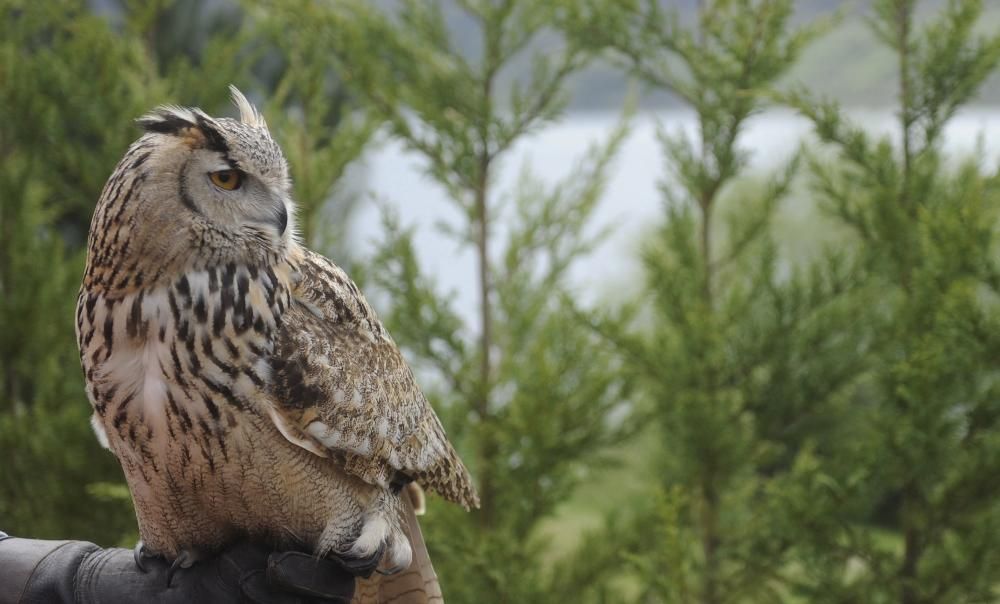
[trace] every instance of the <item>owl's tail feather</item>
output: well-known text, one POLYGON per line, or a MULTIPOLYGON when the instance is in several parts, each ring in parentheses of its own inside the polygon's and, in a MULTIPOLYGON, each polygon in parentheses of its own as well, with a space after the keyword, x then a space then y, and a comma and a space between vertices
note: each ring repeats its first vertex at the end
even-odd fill
POLYGON ((354 598, 351 604, 444 604, 442 592, 428 554, 414 510, 423 507, 423 490, 406 488, 403 492, 403 504, 405 519, 412 549, 412 561, 407 569, 392 575, 383 575, 375 574, 366 579, 358 579, 354 598))

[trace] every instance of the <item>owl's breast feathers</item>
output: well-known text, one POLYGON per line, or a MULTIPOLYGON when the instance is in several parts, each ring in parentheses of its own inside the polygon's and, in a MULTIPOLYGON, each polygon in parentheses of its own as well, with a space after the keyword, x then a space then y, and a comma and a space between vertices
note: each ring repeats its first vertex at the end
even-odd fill
POLYGON ((185 471, 201 459, 211 472, 228 461, 228 434, 244 418, 272 422, 287 440, 317 456, 327 458, 370 484, 396 490, 412 480, 467 508, 478 506, 478 498, 467 472, 401 354, 354 283, 340 269, 320 255, 295 247, 290 259, 264 268, 231 264, 187 272, 169 284, 140 288, 113 297, 84 285, 77 306, 77 330, 88 393, 96 412, 94 426, 103 442, 109 442, 128 472, 142 475, 145 483, 164 467, 185 471))
POLYGON ((186 468, 198 452, 211 469, 227 457, 227 434, 242 415, 260 415, 260 402, 267 388, 270 354, 284 314, 291 304, 290 267, 263 268, 229 265, 189 271, 168 284, 134 289, 114 295, 84 284, 77 305, 77 336, 89 396, 96 412, 94 423, 99 436, 115 435, 107 442, 120 443, 115 454, 131 457, 139 472, 158 471, 157 461, 170 453, 178 455, 177 467, 186 468))
POLYGON ((297 278, 293 279, 290 308, 283 314, 282 325, 272 345, 270 385, 274 406, 269 415, 287 439, 318 455, 341 459, 346 470, 370 483, 395 489, 412 480, 467 508, 478 506, 478 498, 467 471, 448 440, 438 418, 422 393, 402 355, 358 289, 340 268, 318 254, 305 250, 296 260, 297 278))

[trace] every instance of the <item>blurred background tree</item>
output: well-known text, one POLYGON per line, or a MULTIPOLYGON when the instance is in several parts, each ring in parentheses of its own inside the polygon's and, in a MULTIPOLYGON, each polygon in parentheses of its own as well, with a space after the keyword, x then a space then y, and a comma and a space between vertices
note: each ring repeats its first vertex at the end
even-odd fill
POLYGON ((649 505, 641 506, 632 522, 637 535, 632 560, 642 586, 641 597, 667 602, 750 602, 782 600, 786 592, 783 576, 794 561, 794 547, 808 528, 788 523, 789 506, 807 505, 811 489, 797 482, 810 479, 817 459, 825 459, 831 442, 843 437, 851 419, 841 417, 843 392, 863 370, 868 337, 855 317, 861 299, 849 296, 860 276, 841 254, 817 250, 817 259, 791 259, 774 239, 772 223, 792 185, 798 156, 772 176, 749 178, 750 151, 739 143, 748 120, 763 109, 770 89, 791 69, 807 44, 830 25, 828 20, 798 27, 791 23, 794 5, 790 0, 732 0, 702 3, 693 23, 653 1, 591 3, 574 24, 578 36, 608 50, 610 57, 652 90, 667 90, 689 103, 696 116, 695 133, 660 126, 658 136, 672 181, 662 183, 664 217, 641 252, 646 282, 642 295, 622 311, 595 323, 595 328, 620 350, 648 407, 639 412, 655 424, 658 478, 649 481, 649 505))
POLYGON ((978 0, 953 0, 934 18, 918 24, 916 0, 879 0, 873 5, 872 33, 897 56, 897 138, 877 137, 853 125, 835 103, 815 101, 805 90, 788 96, 788 101, 812 122, 818 139, 833 151, 834 160, 813 153, 809 162, 813 189, 830 213, 851 230, 854 256, 867 267, 880 298, 859 316, 876 341, 869 358, 863 403, 851 410, 861 421, 843 452, 851 474, 838 480, 844 488, 837 499, 819 499, 821 513, 838 520, 837 527, 818 541, 808 568, 812 580, 802 592, 809 601, 855 601, 915 603, 995 601, 1000 597, 1000 531, 1000 487, 988 477, 999 471, 1000 403, 997 369, 998 277, 997 213, 1000 208, 1000 172, 976 158, 957 161, 941 153, 943 131, 961 107, 970 101, 1000 61, 1000 35, 977 35, 984 4, 978 0))
POLYGON ((261 106, 291 165, 302 236, 358 276, 410 361, 480 486, 483 508, 471 514, 434 500, 422 522, 448 601, 827 602, 987 602, 1000 600, 1000 509, 994 477, 1000 463, 996 363, 998 357, 997 166, 986 152, 966 160, 945 149, 947 129, 961 107, 996 98, 1000 37, 986 35, 1000 11, 977 0, 870 0, 848 6, 836 0, 556 0, 134 1, 0 0, 0 372, 0 528, 27 536, 89 539, 107 545, 133 541, 134 521, 116 462, 92 437, 73 338, 72 314, 90 212, 113 165, 138 133, 128 122, 160 103, 198 105, 215 114, 231 114, 227 86, 234 82, 261 106), (610 194, 638 118, 621 109, 629 79, 641 86, 640 108, 682 107, 656 130, 665 168, 658 217, 636 246, 637 275, 596 275, 607 251, 602 208, 627 201, 610 194), (515 161, 574 108, 604 107, 609 126, 597 144, 557 150, 569 168, 558 177, 515 161), (444 211, 416 190, 404 201, 366 196, 365 152, 377 143, 400 149, 442 192, 444 211), (777 99, 807 118, 819 143, 766 171, 758 160, 772 151, 746 134, 777 99), (450 242, 445 268, 469 258, 471 312, 421 254, 426 237, 450 242), (822 94, 878 102, 890 86, 896 89, 892 127, 864 128, 822 94), (359 242, 352 212, 376 204, 382 212, 375 243, 359 242), (431 230, 401 217, 399 207, 448 218, 431 230), (844 23, 830 29, 838 6, 844 23))
POLYGON ((514 191, 499 191, 495 174, 515 143, 560 115, 566 103, 565 81, 588 62, 586 49, 568 40, 552 40, 549 52, 531 51, 542 32, 559 25, 560 4, 525 1, 459 3, 481 45, 474 58, 465 57, 453 42, 443 8, 449 3, 416 1, 399 2, 391 15, 366 3, 271 3, 271 13, 297 31, 318 31, 347 82, 386 124, 387 131, 422 159, 429 175, 446 191, 459 219, 441 227, 441 234, 475 253, 478 298, 476 318, 466 321, 418 264, 412 241, 414 231, 389 212, 384 217, 385 237, 364 273, 368 282, 389 301, 385 319, 391 332, 428 379, 436 408, 478 482, 482 508, 469 515, 451 505, 433 506, 424 523, 428 546, 451 599, 476 602, 489 592, 500 602, 548 601, 555 581, 544 561, 548 551, 536 530, 581 479, 580 468, 595 461, 626 432, 608 416, 625 405, 613 358, 598 349, 593 337, 574 317, 575 304, 565 274, 593 245, 583 233, 605 182, 607 169, 627 130, 623 124, 605 142, 591 150, 566 182, 546 188, 527 170, 514 191), (530 61, 530 75, 499 90, 499 74, 519 60, 530 61))

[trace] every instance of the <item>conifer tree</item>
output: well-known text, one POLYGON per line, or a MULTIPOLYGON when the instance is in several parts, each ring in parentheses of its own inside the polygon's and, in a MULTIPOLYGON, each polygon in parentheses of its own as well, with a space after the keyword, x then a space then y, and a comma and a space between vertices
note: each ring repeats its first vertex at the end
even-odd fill
POLYGON ((413 247, 413 230, 388 213, 384 243, 366 273, 368 282, 387 294, 389 309, 382 318, 422 374, 442 419, 477 481, 482 507, 470 515, 452 506, 434 505, 423 521, 428 545, 450 601, 546 601, 574 594, 549 595, 556 579, 547 572, 545 543, 535 529, 571 492, 585 468, 621 437, 622 430, 609 421, 609 412, 623 404, 613 358, 576 319, 566 271, 593 243, 581 233, 601 193, 606 171, 625 130, 620 128, 583 158, 570 179, 550 187, 528 172, 513 191, 500 191, 495 183, 513 144, 558 117, 566 102, 565 81, 585 64, 589 54, 574 42, 542 36, 558 23, 561 5, 523 0, 446 2, 398 2, 392 12, 382 12, 363 2, 272 6, 295 20, 297 30, 320 29, 346 81, 385 122, 389 133, 424 160, 429 176, 445 189, 462 219, 443 230, 460 248, 475 255, 476 317, 462 317, 421 266, 413 247), (474 58, 466 58, 456 47, 443 10, 456 7, 481 45, 474 58), (504 80, 500 74, 516 61, 530 61, 530 74, 525 81, 504 80))
POLYGON ((797 159, 760 184, 747 176, 751 151, 740 144, 748 120, 766 106, 768 92, 789 70, 806 44, 825 28, 825 22, 797 28, 790 24, 794 3, 789 0, 719 0, 700 3, 696 21, 690 25, 652 0, 639 2, 596 2, 577 13, 572 28, 579 37, 608 50, 609 56, 653 90, 674 94, 695 112, 697 128, 693 136, 662 124, 660 138, 671 181, 663 183, 665 216, 641 254, 647 284, 640 304, 594 324, 624 355, 661 439, 659 493, 650 495, 654 505, 637 505, 634 529, 642 536, 630 558, 641 582, 641 600, 702 603, 780 601, 787 592, 783 576, 793 562, 801 527, 787 521, 785 508, 790 492, 809 496, 816 465, 839 435, 842 393, 861 373, 866 337, 854 319, 858 299, 842 295, 857 279, 854 269, 836 254, 818 253, 816 262, 786 258, 772 234, 772 221, 791 186, 797 159))
POLYGON ((852 469, 839 476, 837 495, 816 499, 808 516, 833 518, 816 543, 803 592, 810 601, 922 603, 996 601, 1000 594, 1000 486, 994 478, 1000 468, 1000 412, 996 368, 998 313, 997 213, 1000 208, 1000 172, 975 157, 957 161, 942 154, 942 137, 949 120, 970 101, 1000 60, 1000 36, 977 34, 984 7, 979 0, 950 0, 940 13, 918 26, 916 0, 877 0, 869 23, 875 36, 894 51, 897 62, 897 127, 893 136, 875 136, 854 125, 834 103, 816 101, 803 91, 789 96, 788 101, 813 122, 817 137, 834 153, 835 161, 816 152, 809 162, 815 191, 832 214, 852 231, 858 259, 868 266, 881 297, 861 319, 870 325, 876 340, 861 401, 854 411, 862 418, 849 446, 844 448, 844 467, 852 469))

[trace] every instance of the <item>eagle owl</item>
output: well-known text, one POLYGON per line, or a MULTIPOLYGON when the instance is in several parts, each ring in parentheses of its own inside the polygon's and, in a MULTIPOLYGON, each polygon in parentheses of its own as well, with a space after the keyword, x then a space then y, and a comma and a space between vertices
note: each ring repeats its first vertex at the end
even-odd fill
POLYGON ((119 459, 133 498, 144 548, 185 565, 244 536, 266 540, 278 547, 309 548, 318 556, 334 554, 390 572, 408 567, 412 556, 401 489, 413 481, 467 508, 479 506, 471 479, 395 344, 355 284, 338 266, 297 242, 287 163, 257 110, 234 88, 240 119, 214 118, 197 109, 164 106, 138 120, 146 133, 130 147, 105 186, 91 223, 86 269, 76 311, 77 337, 96 436, 119 459))

